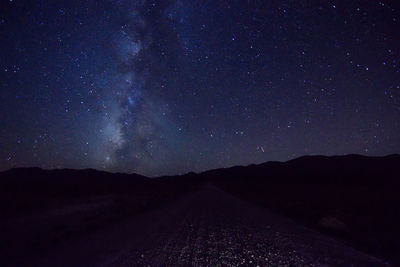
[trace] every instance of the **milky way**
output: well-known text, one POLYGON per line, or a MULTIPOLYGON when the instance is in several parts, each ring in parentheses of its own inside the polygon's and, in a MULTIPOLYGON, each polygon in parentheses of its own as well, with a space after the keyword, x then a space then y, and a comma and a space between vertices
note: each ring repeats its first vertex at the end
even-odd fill
POLYGON ((112 88, 110 88, 110 94, 107 98, 110 100, 109 107, 104 115, 104 125, 102 128, 103 142, 107 144, 101 148, 105 151, 99 151, 98 155, 104 159, 104 168, 122 167, 120 166, 128 165, 135 169, 141 167, 139 166, 155 159, 151 148, 157 141, 160 131, 161 123, 160 119, 162 115, 161 110, 156 107, 155 103, 145 90, 146 79, 145 77, 146 67, 140 68, 142 54, 145 54, 147 49, 152 42, 151 27, 144 18, 140 14, 143 3, 127 2, 123 3, 119 2, 116 6, 120 12, 120 16, 121 24, 117 24, 117 29, 112 41, 115 52, 115 61, 114 61, 116 73, 112 73, 112 88))
POLYGON ((308 154, 349 154, 383 155, 400 152, 400 49, 399 4, 395 1, 247 1, 83 1, 14 1, 6 1, 0 11, 0 35, 2 39, 0 53, 0 169, 33 165, 45 168, 92 168, 123 172, 136 172, 148 175, 172 174, 275 160, 286 160, 308 154))

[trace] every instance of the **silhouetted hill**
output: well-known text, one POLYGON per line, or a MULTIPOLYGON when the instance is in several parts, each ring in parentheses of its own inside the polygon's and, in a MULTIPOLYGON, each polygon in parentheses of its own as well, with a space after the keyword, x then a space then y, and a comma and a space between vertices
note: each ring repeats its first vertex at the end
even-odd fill
MULTIPOLYGON (((25 241, 26 250, 48 246, 52 242, 93 230, 148 210, 164 205, 200 188, 205 184, 211 183, 230 193, 266 209, 279 213, 350 243, 372 254, 383 256, 395 262, 399 262, 400 243, 398 238, 400 234, 400 194, 400 155, 395 154, 383 157, 369 157, 357 155, 335 156, 305 156, 285 162, 267 162, 259 165, 239 166, 177 176, 161 177, 152 179, 136 174, 115 174, 91 169, 81 170, 62 169, 58 170, 43 170, 39 168, 29 168, 13 169, 0 173, 0 202, 2 226, 7 228, 9 240, 15 240, 15 246, 20 246, 25 241), (20 225, 29 225, 26 232, 20 234, 20 225), (23 224, 16 224, 15 219, 23 224)), ((14 251, 10 245, 9 250, 14 251)))
POLYGON ((368 183, 381 183, 382 179, 375 179, 377 176, 384 175, 383 179, 388 179, 396 182, 396 171, 398 171, 398 165, 400 161, 400 155, 395 154, 383 157, 369 157, 358 155, 332 156, 333 157, 323 156, 306 156, 298 158, 285 162, 268 162, 257 165, 241 166, 211 170, 198 174, 203 177, 216 179, 217 178, 221 179, 240 178, 251 177, 249 181, 262 179, 262 182, 269 183, 312 183, 325 184, 329 183, 338 184, 357 183, 361 182, 368 183))
POLYGON ((5 191, 19 192, 28 191, 37 193, 57 195, 76 194, 76 195, 85 194, 97 194, 110 192, 111 193, 122 192, 128 190, 133 186, 143 185, 151 181, 145 177, 135 174, 130 175, 117 173, 117 174, 91 169, 76 170, 72 169, 67 169, 45 170, 38 168, 21 168, 19 169, 13 169, 0 173, 0 184, 5 191))

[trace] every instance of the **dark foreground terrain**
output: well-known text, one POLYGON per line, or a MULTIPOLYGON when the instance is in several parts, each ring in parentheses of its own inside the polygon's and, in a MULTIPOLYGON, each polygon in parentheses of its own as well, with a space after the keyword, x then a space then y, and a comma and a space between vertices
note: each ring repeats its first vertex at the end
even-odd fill
POLYGON ((399 183, 400 157, 396 155, 379 158, 370 158, 353 155, 340 157, 306 157, 283 163, 273 162, 245 167, 237 167, 175 177, 165 177, 150 179, 136 175, 113 174, 91 170, 64 170, 46 171, 35 168, 11 170, 0 174, 0 220, 0 266, 225 266, 385 266, 398 264, 399 246, 399 183))

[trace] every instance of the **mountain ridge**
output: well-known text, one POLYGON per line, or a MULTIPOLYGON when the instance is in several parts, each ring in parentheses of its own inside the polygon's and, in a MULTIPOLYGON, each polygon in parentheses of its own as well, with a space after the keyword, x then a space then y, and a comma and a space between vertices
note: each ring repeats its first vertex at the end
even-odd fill
POLYGON ((128 175, 133 175, 145 178, 155 179, 159 178, 172 177, 176 177, 190 175, 200 175, 218 170, 225 170, 235 168, 256 167, 268 165, 279 164, 283 164, 302 161, 306 160, 327 159, 400 159, 400 154, 395 153, 382 156, 369 156, 358 154, 331 155, 330 156, 322 155, 306 155, 285 161, 275 161, 273 160, 255 164, 254 163, 246 165, 235 165, 227 167, 215 168, 198 172, 190 171, 184 174, 168 175, 164 175, 153 177, 143 175, 136 173, 114 172, 96 169, 94 168, 84 168, 80 169, 66 168, 58 168, 50 169, 38 167, 37 166, 31 167, 14 167, 6 170, 0 171, 0 175, 11 172, 26 171, 73 171, 94 172, 107 174, 128 175))

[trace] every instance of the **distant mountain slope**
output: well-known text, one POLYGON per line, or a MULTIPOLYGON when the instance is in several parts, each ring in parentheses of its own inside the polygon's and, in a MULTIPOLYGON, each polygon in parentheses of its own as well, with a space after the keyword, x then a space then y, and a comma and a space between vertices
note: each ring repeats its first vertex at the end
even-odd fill
POLYGON ((382 176, 382 179, 390 179, 393 183, 397 181, 397 176, 400 165, 400 155, 396 154, 383 157, 369 157, 358 155, 332 156, 306 156, 298 158, 285 162, 268 162, 257 165, 241 166, 237 166, 229 168, 217 169, 204 172, 199 174, 200 176, 208 178, 208 177, 224 179, 252 177, 252 179, 257 179, 262 178, 264 183, 351 183, 355 182, 382 183, 381 179, 374 179, 378 176, 382 176))
POLYGON ((90 169, 77 170, 68 169, 45 170, 38 168, 20 168, 13 169, 0 173, 0 180, 1 190, 10 191, 24 191, 39 192, 53 194, 80 194, 113 192, 117 192, 129 190, 129 186, 144 184, 150 182, 146 177, 135 174, 116 174, 90 169))

